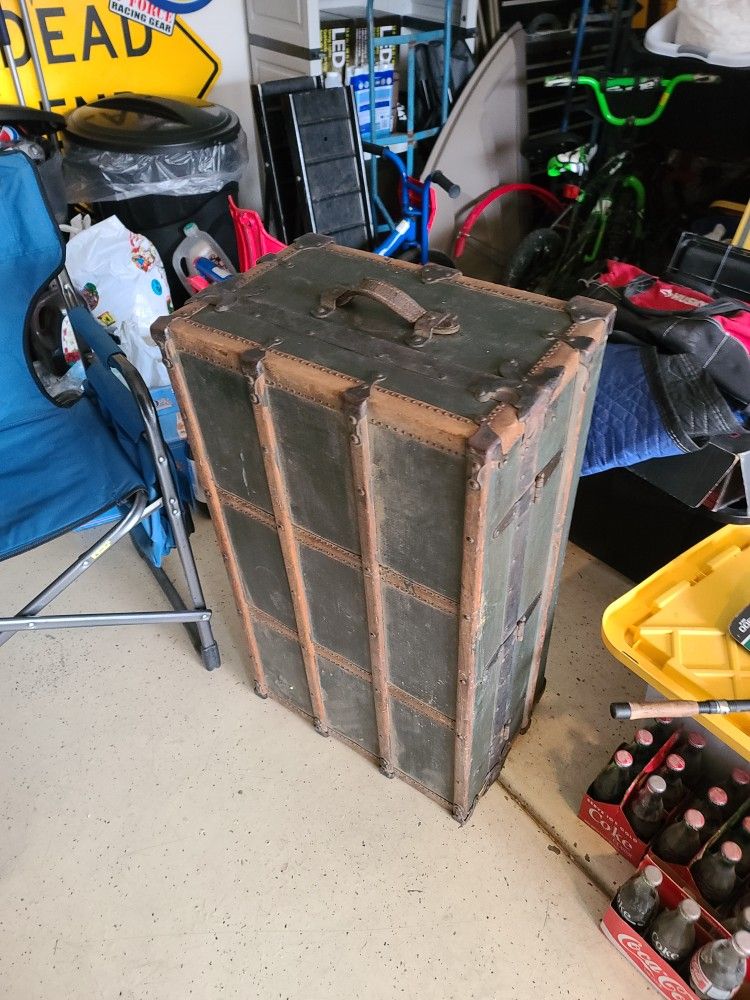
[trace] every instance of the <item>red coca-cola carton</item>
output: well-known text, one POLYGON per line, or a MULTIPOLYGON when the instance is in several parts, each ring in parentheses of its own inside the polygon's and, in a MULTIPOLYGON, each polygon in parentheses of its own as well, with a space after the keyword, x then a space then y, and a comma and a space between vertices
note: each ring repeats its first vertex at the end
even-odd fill
MULTIPOLYGON (((726 839, 728 831, 734 828, 748 812, 750 808, 750 801, 742 805, 729 819, 686 864, 679 864, 667 861, 657 855, 652 845, 647 852, 644 863, 656 865, 669 879, 682 888, 699 903, 709 919, 723 930, 722 917, 714 905, 704 898, 693 876, 693 866, 708 852, 716 851, 720 842, 726 839)), ((740 882, 738 886, 729 899, 735 899, 739 893, 740 882)))
MULTIPOLYGON (((635 930, 624 920, 610 904, 601 921, 601 930, 613 946, 668 1000, 699 1000, 688 982, 635 930)), ((696 925, 696 950, 708 941, 731 936, 724 927, 702 908, 701 918, 696 925)), ((673 909, 684 899, 692 895, 670 878, 668 874, 664 874, 658 890, 661 908, 673 909)), ((747 980, 735 995, 738 1000, 748 1000, 750 996, 750 984, 747 980)), ((646 858, 638 868, 642 869, 652 862, 646 858)))
POLYGON ((648 776, 659 769, 680 737, 680 732, 675 732, 657 752, 633 780, 619 804, 611 804, 598 801, 589 794, 591 786, 584 796, 578 814, 579 818, 598 833, 624 857, 636 867, 648 851, 648 843, 640 839, 633 829, 624 812, 625 807, 630 798, 648 776))

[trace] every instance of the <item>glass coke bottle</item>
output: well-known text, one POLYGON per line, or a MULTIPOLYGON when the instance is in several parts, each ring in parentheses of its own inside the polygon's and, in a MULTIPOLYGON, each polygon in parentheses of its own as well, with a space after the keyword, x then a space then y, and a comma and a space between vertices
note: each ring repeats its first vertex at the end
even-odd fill
POLYGON ((736 866, 742 856, 742 852, 736 843, 729 840, 720 845, 719 850, 704 854, 692 867, 692 873, 696 884, 703 897, 712 905, 717 906, 724 902, 731 896, 736 884, 736 866))
POLYGON ((685 769, 685 763, 682 757, 675 753, 669 754, 657 774, 665 780, 667 786, 663 798, 665 810, 670 813, 684 798, 687 792, 682 780, 682 775, 685 769))
POLYGON ((634 762, 633 769, 634 775, 638 774, 648 762, 655 753, 654 742, 654 737, 647 729, 641 728, 636 731, 632 742, 625 748, 631 753, 634 762))
POLYGON ((704 752, 706 745, 706 738, 698 732, 689 732, 676 746, 674 752, 681 756, 685 762, 685 770, 683 774, 683 783, 690 788, 696 788, 703 771, 704 763, 704 752))
POLYGON ((729 781, 727 784, 727 791, 729 799, 729 806, 728 810, 730 814, 734 813, 747 799, 750 794, 750 772, 740 767, 735 767, 731 772, 729 781))
POLYGON ((734 841, 740 848, 742 852, 742 858, 736 867, 737 877, 742 880, 750 873, 750 816, 745 816, 741 821, 739 825, 727 831, 723 838, 724 841, 734 841))
POLYGON ((658 718, 653 720, 645 727, 652 735, 654 740, 653 747, 655 751, 662 747, 673 734, 675 729, 673 720, 668 718, 658 718))
POLYGON ((680 819, 666 827, 659 835, 653 847, 654 853, 663 860, 675 864, 686 865, 696 856, 701 847, 701 831, 704 825, 704 817, 698 810, 688 809, 680 819))
POLYGON ((705 797, 695 797, 690 806, 702 812, 706 821, 701 835, 704 843, 716 832, 729 816, 728 807, 728 797, 726 791, 718 786, 711 786, 707 791, 705 797))
POLYGON ((648 934, 648 941, 657 953, 671 965, 676 966, 689 958, 695 947, 695 925, 701 914, 700 906, 691 898, 686 898, 673 910, 666 909, 657 917, 648 934))
POLYGON ((657 912, 659 907, 659 899, 658 888, 661 884, 663 876, 660 870, 654 865, 648 865, 642 871, 638 872, 620 887, 614 899, 613 907, 626 923, 639 932, 643 932, 657 912))
POLYGON ((747 967, 747 959, 750 954, 750 933, 741 930, 734 933, 731 939, 723 939, 709 942, 694 953, 690 963, 690 983, 691 987, 700 1000, 728 1000, 735 995, 745 978, 747 967))
POLYGON ((735 915, 723 922, 726 929, 732 933, 738 930, 750 931, 750 906, 745 906, 735 913, 735 915))
POLYGON ((612 804, 621 802, 623 797, 633 778, 633 758, 629 751, 622 749, 617 751, 611 761, 592 783, 589 793, 591 797, 598 801, 612 804))
POLYGON ((666 789, 666 781, 657 775, 651 775, 640 789, 631 796, 624 809, 625 814, 634 831, 641 840, 648 841, 654 836, 663 824, 666 814, 663 802, 663 796, 666 789))

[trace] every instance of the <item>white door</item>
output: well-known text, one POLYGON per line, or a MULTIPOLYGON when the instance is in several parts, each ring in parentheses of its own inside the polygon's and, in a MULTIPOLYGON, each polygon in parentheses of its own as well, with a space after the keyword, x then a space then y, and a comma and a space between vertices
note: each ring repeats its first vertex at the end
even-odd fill
POLYGON ((273 43, 281 52, 283 46, 288 56, 304 59, 304 54, 320 47, 319 9, 317 0, 246 0, 248 28, 252 45, 266 47, 260 40, 273 43))
POLYGON ((250 46, 251 83, 260 83, 297 76, 315 76, 321 74, 321 64, 317 54, 320 44, 320 26, 318 0, 246 0, 248 29, 250 46))

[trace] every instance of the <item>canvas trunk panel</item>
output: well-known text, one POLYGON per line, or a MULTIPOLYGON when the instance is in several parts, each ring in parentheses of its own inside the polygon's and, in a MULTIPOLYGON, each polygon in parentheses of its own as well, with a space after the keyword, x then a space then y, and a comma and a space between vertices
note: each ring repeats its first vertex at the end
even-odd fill
POLYGON ((545 659, 572 504, 604 344, 614 311, 609 306, 581 298, 567 304, 477 281, 436 265, 420 267, 342 248, 319 236, 309 236, 245 274, 205 291, 155 329, 177 392, 246 635, 254 689, 308 716, 321 734, 334 734, 442 803, 462 822, 499 770, 516 732, 526 727, 543 685, 545 659))

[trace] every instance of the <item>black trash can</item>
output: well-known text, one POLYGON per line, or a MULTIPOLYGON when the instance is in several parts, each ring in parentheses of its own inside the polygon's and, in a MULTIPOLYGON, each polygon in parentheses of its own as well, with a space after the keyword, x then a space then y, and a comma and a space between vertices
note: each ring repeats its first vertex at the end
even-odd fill
POLYGON ((248 162, 246 138, 234 111, 209 102, 126 93, 97 101, 73 110, 67 117, 64 139, 64 169, 68 201, 91 205, 94 217, 101 219, 116 214, 125 226, 148 237, 158 249, 165 267, 176 307, 188 297, 172 267, 172 254, 183 237, 183 226, 191 221, 214 238, 237 267, 237 249, 227 198, 237 196, 238 182, 248 162))

